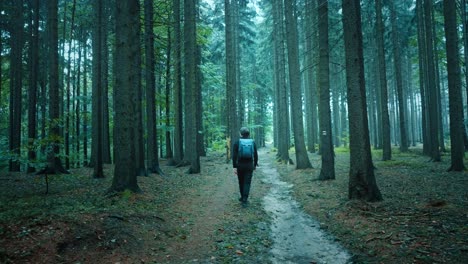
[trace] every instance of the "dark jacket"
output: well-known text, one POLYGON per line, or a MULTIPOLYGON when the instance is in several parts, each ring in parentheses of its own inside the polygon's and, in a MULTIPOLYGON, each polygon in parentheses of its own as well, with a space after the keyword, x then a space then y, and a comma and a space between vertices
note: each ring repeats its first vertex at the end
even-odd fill
POLYGON ((258 161, 258 157, 257 148, 255 142, 253 142, 254 150, 254 157, 253 161, 251 160, 238 160, 239 140, 238 138, 234 143, 232 149, 232 154, 233 168, 237 168, 243 170, 253 170, 256 166, 257 168, 258 161))

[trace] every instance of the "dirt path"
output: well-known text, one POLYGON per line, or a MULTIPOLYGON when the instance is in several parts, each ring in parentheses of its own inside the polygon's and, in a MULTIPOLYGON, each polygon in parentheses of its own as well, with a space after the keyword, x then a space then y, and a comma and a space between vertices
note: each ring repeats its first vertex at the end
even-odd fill
POLYGON ((331 236, 323 232, 320 228, 320 224, 302 211, 299 204, 292 198, 291 191, 292 185, 282 181, 272 161, 271 157, 264 148, 259 154, 261 167, 256 170, 254 174, 250 203, 247 208, 242 208, 237 200, 238 196, 237 182, 230 164, 225 164, 218 160, 212 159, 205 160, 210 165, 205 167, 201 175, 188 177, 201 177, 200 185, 195 186, 179 197, 173 206, 179 215, 187 215, 188 221, 183 221, 182 225, 187 227, 182 239, 175 241, 167 249, 165 258, 159 260, 169 263, 272 263, 348 263, 350 256, 331 236))
POLYGON ((293 185, 282 180, 276 168, 268 162, 265 167, 261 168, 266 180, 272 185, 270 192, 264 198, 264 208, 272 218, 271 229, 271 233, 274 243, 271 251, 273 263, 330 263, 341 264, 350 263, 350 255, 342 246, 337 243, 333 237, 320 228, 320 223, 302 210, 300 205, 292 196, 292 189, 293 185))
POLYGON ((242 208, 238 200, 238 190, 237 179, 233 173, 231 164, 226 164, 221 157, 202 158, 203 165, 201 175, 186 175, 186 177, 196 177, 197 181, 189 188, 180 193, 172 205, 172 213, 179 216, 173 224, 172 228, 178 228, 182 229, 180 236, 169 241, 163 253, 156 260, 162 263, 215 263, 250 262, 267 258, 270 242, 267 222, 268 218, 262 208, 262 200, 268 188, 262 181, 263 174, 255 173, 252 185, 252 191, 249 208, 242 208))

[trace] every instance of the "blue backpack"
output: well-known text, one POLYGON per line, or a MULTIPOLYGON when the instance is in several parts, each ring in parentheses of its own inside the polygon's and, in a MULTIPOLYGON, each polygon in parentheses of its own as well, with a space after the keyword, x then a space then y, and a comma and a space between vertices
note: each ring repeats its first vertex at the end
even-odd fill
POLYGON ((254 143, 253 139, 239 139, 238 159, 239 160, 253 160, 254 154, 254 143))

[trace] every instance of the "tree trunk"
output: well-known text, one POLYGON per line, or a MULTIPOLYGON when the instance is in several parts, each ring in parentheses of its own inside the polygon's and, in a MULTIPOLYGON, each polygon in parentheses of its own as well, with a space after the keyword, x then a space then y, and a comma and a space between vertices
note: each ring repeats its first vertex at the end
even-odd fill
POLYGON ((237 91, 236 92, 237 85, 236 68, 235 60, 236 62, 235 54, 235 43, 234 24, 233 11, 231 7, 231 0, 225 0, 225 27, 226 71, 226 97, 227 105, 226 109, 227 113, 227 135, 233 143, 238 136, 238 124, 236 99, 237 91))
POLYGON ((291 107, 295 149, 296 153, 296 169, 304 169, 312 167, 308 157, 305 145, 304 135, 303 120, 302 101, 299 58, 298 47, 297 18, 295 12, 295 0, 285 2, 286 31, 289 32, 287 39, 289 71, 290 89, 291 107))
MULTIPOLYGON (((34 0, 32 8, 33 17, 32 21, 31 38, 31 56, 30 60, 31 64, 30 71, 30 80, 28 98, 28 161, 31 163, 35 162, 37 156, 35 148, 35 142, 37 138, 37 100, 39 65, 39 29, 40 11, 39 0, 34 0)), ((37 170, 30 164, 28 164, 27 173, 35 172, 37 170)))
POLYGON ((172 35, 170 26, 167 31, 168 40, 167 44, 166 61, 166 83, 165 88, 166 86, 165 93, 166 108, 165 110, 166 118, 165 122, 166 128, 165 138, 166 142, 165 141, 166 149, 166 159, 173 159, 174 155, 172 150, 171 139, 171 133, 169 129, 170 125, 170 120, 171 90, 170 92, 171 84, 170 82, 171 78, 171 64, 170 66, 171 61, 172 45, 171 35, 172 35))
POLYGON ((324 0, 318 0, 318 12, 320 16, 318 20, 319 54, 318 76, 319 88, 319 116, 320 150, 322 161, 321 171, 319 177, 320 180, 326 180, 335 179, 334 158, 334 154, 332 138, 333 138, 332 132, 331 121, 330 99, 329 60, 328 11, 328 1, 324 0))
POLYGON ((181 35, 181 29, 180 6, 180 0, 173 0, 174 20, 174 88, 174 110, 175 114, 174 135, 174 153, 173 162, 168 163, 174 165, 180 163, 184 158, 184 152, 183 148, 184 144, 183 133, 183 115, 182 82, 181 49, 181 42, 182 44, 181 35))
POLYGON ((103 138, 103 121, 102 123, 103 115, 102 107, 103 98, 102 94, 103 88, 102 77, 102 39, 101 35, 105 32, 102 31, 103 7, 104 8, 101 0, 94 0, 94 14, 95 18, 93 32, 93 39, 92 43, 93 55, 93 90, 92 94, 93 100, 93 110, 92 108, 93 116, 92 124, 93 130, 92 142, 95 151, 94 156, 95 160, 92 162, 94 169, 93 178, 104 178, 103 167, 103 159, 102 161, 103 146, 102 142, 103 138))
POLYGON ((273 4, 274 35, 275 55, 277 62, 277 70, 275 74, 277 81, 277 120, 278 154, 278 158, 280 162, 288 163, 292 163, 289 154, 290 141, 289 112, 288 96, 286 82, 286 67, 285 69, 286 61, 285 54, 284 31, 283 0, 276 0, 273 4))
POLYGON ((425 35, 427 72, 426 76, 427 82, 427 95, 429 108, 428 111, 428 116, 427 120, 429 124, 429 140, 430 156, 432 161, 437 162, 441 161, 439 138, 439 134, 437 106, 437 90, 435 77, 436 75, 433 40, 432 19, 432 1, 428 0, 424 0, 423 8, 424 12, 425 35))
POLYGON ((451 166, 448 171, 464 171, 465 167, 463 162, 464 156, 463 133, 463 106, 462 101, 460 63, 458 42, 457 23, 456 4, 455 0, 444 0, 444 10, 445 32, 446 42, 447 64, 448 77, 449 99, 450 123, 451 155, 451 166))
POLYGON ((153 13, 153 0, 145 0, 144 4, 145 14, 145 53, 146 65, 145 69, 146 87, 146 102, 147 124, 147 142, 148 168, 150 172, 161 174, 162 172, 159 165, 159 159, 157 137, 157 131, 156 127, 157 121, 155 98, 156 81, 155 80, 155 54, 154 50, 153 13))
POLYGON ((427 84, 426 77, 427 73, 426 62, 426 48, 424 32, 424 18, 422 0, 416 0, 416 9, 418 25, 418 43, 419 65, 419 71, 421 102, 421 121, 423 149, 423 153, 430 156, 429 144, 427 114, 427 109, 426 88, 427 84))
POLYGON ((381 93, 380 101, 381 109, 381 117, 380 115, 382 125, 381 129, 382 133, 382 151, 383 149, 382 161, 391 160, 392 156, 391 150, 390 129, 390 122, 388 110, 388 96, 387 81, 386 72, 385 51, 384 32, 385 30, 382 15, 382 0, 376 0, 376 24, 376 36, 378 56, 379 81, 381 93))
POLYGON ((10 103, 9 112, 10 116, 9 137, 9 150, 15 157, 9 160, 9 171, 16 172, 20 172, 20 163, 21 129, 22 94, 22 65, 23 37, 23 0, 15 2, 12 12, 12 16, 14 21, 11 26, 11 30, 10 45, 11 49, 10 58, 10 103))
MULTIPOLYGON (((466 11, 467 5, 466 0, 461 0, 461 12, 462 16, 463 34, 463 46, 465 51, 467 51, 468 49, 468 20, 467 9, 466 11)), ((468 52, 464 52, 465 78, 465 84, 466 100, 464 108, 466 109, 466 112, 464 116, 466 120, 467 117, 468 119, 468 52)), ((464 130, 463 134, 464 140, 465 151, 468 151, 468 136, 466 132, 466 127, 464 124, 464 130)))
MULTIPOLYGON (((135 134, 134 143, 136 148, 135 152, 136 170, 137 176, 148 176, 148 174, 145 165, 145 146, 144 142, 143 115, 143 98, 142 75, 142 71, 140 67, 134 67, 133 70, 137 71, 137 77, 134 81, 134 88, 136 91, 134 95, 134 99, 136 103, 135 108, 135 134)), ((142 59, 141 48, 134 58, 133 65, 142 65, 142 59)), ((141 33, 140 26, 137 30, 138 39, 140 39, 141 33)))
POLYGON ((317 136, 317 107, 316 109, 317 101, 317 89, 316 84, 314 59, 316 55, 315 50, 316 45, 314 45, 317 39, 316 20, 318 12, 316 11, 317 5, 316 0, 306 0, 306 10, 310 10, 306 14, 305 22, 306 24, 305 28, 306 32, 306 46, 307 50, 306 57, 307 66, 306 71, 307 76, 306 95, 306 101, 308 102, 306 105, 307 112, 306 116, 307 120, 306 122, 307 128, 307 147, 309 152, 315 153, 315 147, 317 136))
POLYGON ((139 0, 120 0, 115 3, 116 34, 115 65, 115 77, 114 94, 115 102, 114 109, 115 113, 114 134, 115 158, 115 165, 113 181, 110 191, 123 191, 127 189, 136 192, 140 191, 137 181, 134 138, 135 136, 135 117, 134 86, 140 74, 134 68, 135 57, 140 55, 140 43, 138 30, 140 29, 139 4, 139 0))
POLYGON ((406 102, 405 97, 403 92, 402 67, 401 57, 400 50, 401 48, 398 36, 399 34, 397 27, 397 16, 396 12, 395 3, 393 2, 390 4, 391 8, 392 38, 393 48, 393 55, 395 76, 396 88, 398 100, 399 123, 400 135, 400 151, 404 152, 408 151, 408 145, 406 123, 406 102))
POLYGON ((72 13, 70 31, 70 37, 68 45, 67 73, 66 84, 66 111, 65 134, 65 168, 68 169, 70 168, 70 134, 71 126, 70 128, 71 105, 71 60, 72 46, 74 26, 74 22, 76 6, 76 0, 73 0, 72 13))
POLYGON ((83 154, 84 166, 88 166, 89 165, 88 154, 88 123, 89 119, 88 106, 88 102, 87 98, 88 94, 88 76, 87 78, 88 73, 88 69, 87 64, 88 64, 88 60, 87 43, 86 45, 87 39, 86 34, 84 34, 84 40, 83 38, 84 43, 83 54, 84 59, 83 66, 83 122, 83 154))
POLYGON ((52 145, 48 154, 48 166, 45 170, 38 172, 41 173, 46 172, 50 174, 55 173, 68 173, 63 167, 59 156, 60 152, 59 146, 60 142, 60 118, 61 120, 60 112, 59 83, 59 62, 58 39, 58 0, 51 0, 47 2, 48 12, 49 54, 48 58, 49 62, 49 116, 51 123, 49 126, 49 138, 52 145))
POLYGON ((185 78, 186 99, 187 97, 185 115, 186 141, 187 161, 190 161, 190 167, 188 171, 189 174, 195 174, 200 173, 200 163, 199 154, 197 150, 197 127, 196 120, 198 107, 197 84, 196 45, 196 0, 184 0, 184 47, 185 69, 185 78))
POLYGON ((352 27, 348 27, 344 34, 346 65, 348 99, 349 119, 350 141, 350 162, 349 185, 349 199, 364 199, 370 201, 380 201, 382 197, 376 182, 371 154, 367 115, 364 73, 364 62, 363 58, 361 20, 360 4, 360 0, 343 0, 342 4, 343 16, 343 26, 356 25, 352 27))
POLYGON ((81 165, 80 155, 81 129, 81 74, 82 52, 82 45, 86 45, 82 41, 82 30, 81 28, 80 33, 80 38, 78 46, 78 56, 76 68, 77 75, 76 80, 76 93, 75 116, 75 127, 76 147, 75 151, 77 156, 75 165, 78 167, 81 165))
POLYGON ((102 160, 104 164, 110 164, 112 163, 110 147, 110 129, 109 125, 110 121, 109 108, 109 57, 108 30, 110 10, 110 4, 109 0, 102 0, 103 10, 103 17, 101 21, 102 25, 101 42, 101 58, 102 62, 101 66, 102 78, 102 132, 102 160))

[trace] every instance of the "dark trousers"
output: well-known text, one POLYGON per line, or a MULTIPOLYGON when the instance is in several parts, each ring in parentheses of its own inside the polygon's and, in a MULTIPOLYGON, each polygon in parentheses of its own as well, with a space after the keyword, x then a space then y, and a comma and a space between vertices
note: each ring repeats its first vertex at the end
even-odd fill
POLYGON ((240 193, 242 202, 246 202, 249 196, 250 189, 251 185, 252 175, 253 175, 252 170, 248 169, 249 170, 238 170, 238 180, 240 193))

